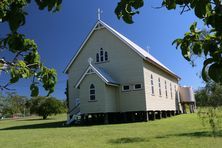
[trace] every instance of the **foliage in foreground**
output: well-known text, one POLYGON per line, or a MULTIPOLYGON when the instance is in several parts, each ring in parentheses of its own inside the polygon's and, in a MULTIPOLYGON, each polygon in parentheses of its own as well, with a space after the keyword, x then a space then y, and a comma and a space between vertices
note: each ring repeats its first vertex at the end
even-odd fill
MULTIPOLYGON (((31 2, 31 0, 0 0, 0 23, 5 23, 9 25, 10 32, 3 37, 1 35, 0 42, 0 53, 3 52, 12 54, 14 56, 13 58, 9 57, 0 57, 0 74, 2 71, 10 75, 10 79, 8 83, 4 84, 0 84, 0 91, 5 89, 10 90, 9 86, 17 82, 23 78, 25 79, 30 78, 32 79, 30 87, 31 96, 37 96, 39 93, 39 85, 42 84, 43 88, 48 91, 48 95, 54 91, 54 88, 57 81, 57 75, 55 69, 50 69, 43 65, 40 59, 40 55, 39 54, 37 45, 34 40, 27 38, 25 34, 19 33, 19 28, 25 25, 26 21, 26 17, 28 14, 25 9, 31 2)), ((48 11, 52 11, 55 12, 59 10, 62 0, 35 0, 35 1, 41 11, 45 8, 48 8, 48 11)))
POLYGON ((198 110, 198 114, 204 126, 206 125, 210 125, 213 135, 216 136, 220 130, 222 125, 221 126, 222 120, 222 86, 214 82, 208 82, 210 83, 206 83, 206 86, 196 91, 195 94, 196 102, 199 109, 198 110))
POLYGON ((198 115, 202 122, 202 124, 203 126, 210 125, 212 133, 212 134, 215 138, 218 134, 220 134, 221 129, 222 125, 221 126, 222 122, 222 107, 216 107, 218 108, 211 107, 203 108, 205 107, 200 107, 198 110, 198 115))
MULTIPOLYGON (((49 69, 42 64, 38 52, 36 43, 32 40, 25 37, 25 35, 18 32, 18 29, 25 24, 26 16, 29 14, 25 11, 25 7, 31 3, 31 0, 0 0, 0 19, 3 23, 7 23, 11 32, 4 37, 0 39, 0 51, 4 51, 14 54, 14 59, 5 59, 0 56, 0 72, 3 71, 10 74, 11 77, 8 84, 0 85, 0 89, 8 89, 8 86, 19 81, 20 78, 33 78, 30 86, 31 96, 37 96, 39 93, 39 81, 48 93, 48 95, 53 92, 57 80, 56 71, 53 69, 49 69)), ((194 59, 197 57, 205 57, 202 70, 202 79, 207 82, 211 80, 222 84, 222 41, 222 28, 221 30, 222 22, 222 4, 221 0, 204 0, 200 1, 196 0, 162 0, 162 7, 166 7, 168 10, 181 9, 181 14, 187 11, 194 11, 195 15, 204 23, 206 29, 202 30, 197 30, 197 24, 195 21, 190 27, 190 31, 186 33, 183 38, 179 38, 173 41, 173 44, 176 44, 176 48, 180 47, 183 57, 194 65, 194 59)), ((125 22, 130 24, 133 23, 133 16, 139 13, 138 9, 144 6, 144 0, 120 0, 115 10, 118 19, 122 18, 125 22)), ((61 6, 62 0, 35 0, 36 3, 41 11, 46 8, 50 11, 57 12, 61 6)))
MULTIPOLYGON (((197 57, 204 57, 205 61, 203 62, 202 75, 203 80, 207 82, 211 80, 216 81, 214 82, 222 83, 222 33, 222 4, 221 0, 162 0, 162 7, 169 9, 167 10, 181 9, 181 14, 188 11, 194 11, 194 13, 203 23, 206 28, 203 30, 198 30, 196 21, 190 27, 190 31, 184 34, 184 38, 179 38, 173 41, 173 44, 176 44, 176 48, 180 48, 183 56, 186 60, 190 62, 194 65, 194 59, 197 57)), ((144 5, 144 0, 120 0, 115 10, 116 16, 117 14, 118 19, 122 18, 125 22, 130 24, 133 23, 133 16, 139 13, 138 9, 144 5)))

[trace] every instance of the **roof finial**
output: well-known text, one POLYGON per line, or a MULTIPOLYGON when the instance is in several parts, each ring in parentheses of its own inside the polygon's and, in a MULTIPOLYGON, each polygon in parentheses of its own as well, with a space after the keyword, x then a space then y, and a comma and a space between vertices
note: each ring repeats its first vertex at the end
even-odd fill
POLYGON ((97 19, 100 20, 101 18, 102 10, 99 8, 98 7, 97 14, 97 19))
POLYGON ((88 59, 88 63, 91 65, 93 60, 90 56, 88 59))

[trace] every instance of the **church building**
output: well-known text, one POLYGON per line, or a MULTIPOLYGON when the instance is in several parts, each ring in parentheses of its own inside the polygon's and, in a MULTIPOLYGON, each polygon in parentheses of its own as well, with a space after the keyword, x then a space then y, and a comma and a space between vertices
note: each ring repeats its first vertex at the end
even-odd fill
POLYGON ((81 122, 87 122, 91 121, 109 123, 153 120, 154 119, 172 116, 181 112, 181 106, 179 98, 179 87, 178 83, 181 78, 178 76, 146 51, 102 21, 99 18, 98 20, 85 40, 64 71, 68 76, 67 85, 68 107, 68 117, 67 122, 68 124, 76 120, 76 117, 81 117, 81 122))

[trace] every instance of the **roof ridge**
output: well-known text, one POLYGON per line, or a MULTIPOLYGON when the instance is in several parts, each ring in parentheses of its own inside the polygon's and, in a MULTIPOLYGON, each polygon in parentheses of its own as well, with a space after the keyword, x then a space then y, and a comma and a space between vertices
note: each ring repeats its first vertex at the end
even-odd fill
POLYGON ((128 45, 137 53, 141 56, 142 56, 143 59, 150 61, 150 60, 166 70, 167 71, 169 72, 175 76, 179 78, 179 77, 175 74, 163 64, 153 56, 144 49, 132 41, 128 38, 123 35, 117 31, 101 20, 98 20, 98 22, 103 23, 101 24, 105 26, 103 27, 105 27, 113 33, 118 37, 124 42, 128 45))
POLYGON ((101 79, 108 85, 118 86, 118 82, 113 79, 110 75, 111 74, 108 74, 103 68, 103 71, 99 70, 101 69, 91 64, 90 63, 84 72, 81 76, 79 80, 77 82, 75 86, 75 88, 79 88, 77 87, 80 85, 82 81, 88 73, 88 72, 90 69, 91 68, 96 75, 101 79))
POLYGON ((180 79, 179 77, 170 70, 167 67, 154 57, 141 47, 123 35, 117 31, 101 20, 97 20, 97 21, 93 28, 90 32, 87 37, 81 45, 81 46, 64 71, 65 72, 67 72, 69 68, 73 62, 76 58, 80 51, 88 40, 93 32, 95 31, 97 26, 99 23, 105 27, 108 30, 112 33, 118 38, 126 44, 138 54, 145 60, 150 62, 161 68, 172 75, 180 79))

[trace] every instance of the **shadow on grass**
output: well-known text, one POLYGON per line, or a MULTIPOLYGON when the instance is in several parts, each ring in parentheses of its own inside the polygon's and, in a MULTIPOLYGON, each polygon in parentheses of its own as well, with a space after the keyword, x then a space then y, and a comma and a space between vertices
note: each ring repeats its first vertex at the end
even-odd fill
POLYGON ((167 138, 170 136, 158 136, 154 138, 160 139, 167 138))
MULTIPOLYGON (((202 132, 198 132, 184 133, 172 135, 175 136, 181 136, 196 137, 213 137, 213 133, 210 131, 200 131, 202 132)), ((215 137, 222 137, 222 131, 218 131, 215 135, 215 137)))
POLYGON ((112 139, 107 142, 114 144, 123 144, 132 143, 145 142, 149 142, 149 140, 144 138, 138 137, 123 137, 125 138, 122 138, 112 139))
POLYGON ((37 129, 52 128, 62 128, 67 127, 65 123, 65 121, 60 121, 58 122, 53 122, 47 123, 35 124, 25 125, 17 126, 9 127, 1 129, 0 130, 17 130, 32 129, 37 129))
POLYGON ((222 137, 222 130, 220 131, 218 131, 214 136, 213 133, 210 131, 202 131, 186 133, 172 134, 171 135, 159 136, 158 136, 154 138, 160 139, 164 138, 168 138, 172 136, 176 136, 177 138, 177 136, 186 137, 194 137, 198 138, 207 137, 222 137))
POLYGON ((44 120, 41 118, 32 118, 34 119, 31 118, 29 119, 19 119, 16 121, 42 121, 53 120, 53 118, 48 118, 44 120))

